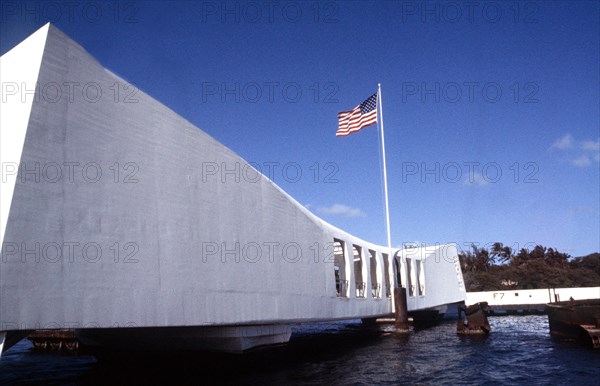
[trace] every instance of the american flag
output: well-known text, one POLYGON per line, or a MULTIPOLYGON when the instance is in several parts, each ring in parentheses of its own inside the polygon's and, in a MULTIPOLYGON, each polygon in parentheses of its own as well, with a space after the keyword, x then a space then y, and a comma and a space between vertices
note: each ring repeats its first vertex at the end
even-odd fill
POLYGON ((377 122, 377 93, 375 93, 359 105, 352 110, 338 113, 338 129, 335 136, 345 136, 357 132, 363 128, 371 125, 377 122))

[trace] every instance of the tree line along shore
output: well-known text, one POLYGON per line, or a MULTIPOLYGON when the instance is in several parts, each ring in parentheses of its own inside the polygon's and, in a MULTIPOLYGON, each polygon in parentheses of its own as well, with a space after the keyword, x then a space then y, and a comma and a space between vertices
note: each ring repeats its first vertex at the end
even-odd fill
POLYGON ((554 248, 548 248, 539 244, 530 250, 523 248, 517 252, 497 241, 490 249, 473 245, 469 251, 459 253, 459 257, 467 291, 471 292, 478 291, 553 288, 584 287, 596 287, 600 282, 600 253, 596 252, 585 256, 573 257, 554 248))

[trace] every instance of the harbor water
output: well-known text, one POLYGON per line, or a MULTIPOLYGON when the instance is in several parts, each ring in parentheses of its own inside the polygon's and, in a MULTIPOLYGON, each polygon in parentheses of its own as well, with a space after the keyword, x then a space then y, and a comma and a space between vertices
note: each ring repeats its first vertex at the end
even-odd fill
POLYGON ((473 384, 597 385, 600 378, 600 351, 568 342, 558 341, 550 337, 547 316, 542 315, 489 317, 493 332, 488 336, 457 336, 455 322, 446 322, 431 328, 411 331, 408 335, 396 333, 393 324, 362 325, 359 321, 317 323, 294 326, 292 339, 287 346, 259 350, 243 355, 187 355, 183 358, 165 357, 139 358, 123 353, 113 353, 104 361, 97 361, 92 355, 35 352, 27 340, 23 340, 4 354, 0 362, 0 384, 196 384, 207 381, 222 384, 308 384, 473 384))

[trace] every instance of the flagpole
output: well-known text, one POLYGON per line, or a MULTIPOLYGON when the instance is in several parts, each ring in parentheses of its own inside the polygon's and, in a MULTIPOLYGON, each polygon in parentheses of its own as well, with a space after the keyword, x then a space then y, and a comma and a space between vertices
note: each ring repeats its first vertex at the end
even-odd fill
MULTIPOLYGON (((385 151, 384 126, 383 114, 382 107, 381 88, 381 84, 378 82, 378 100, 380 112, 381 143, 382 147, 383 173, 385 203, 386 221, 387 243, 388 250, 390 262, 393 264, 392 248, 391 243, 390 218, 389 213, 388 188, 387 181, 386 156, 385 151)), ((394 288, 391 288, 392 312, 395 312, 394 288)), ((393 284, 396 278, 392 277, 392 282, 393 284)), ((393 266, 392 271, 393 273, 393 266)))

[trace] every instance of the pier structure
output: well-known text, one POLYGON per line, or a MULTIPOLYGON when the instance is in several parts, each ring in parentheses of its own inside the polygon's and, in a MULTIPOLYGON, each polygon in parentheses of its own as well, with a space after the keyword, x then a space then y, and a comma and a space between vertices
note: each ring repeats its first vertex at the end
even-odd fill
POLYGON ((544 313, 545 304, 571 300, 600 299, 600 287, 581 287, 579 288, 556 288, 534 289, 508 290, 473 292, 467 292, 465 304, 471 305, 485 301, 488 305, 489 313, 494 314, 529 314, 544 313))

